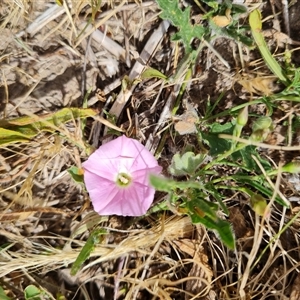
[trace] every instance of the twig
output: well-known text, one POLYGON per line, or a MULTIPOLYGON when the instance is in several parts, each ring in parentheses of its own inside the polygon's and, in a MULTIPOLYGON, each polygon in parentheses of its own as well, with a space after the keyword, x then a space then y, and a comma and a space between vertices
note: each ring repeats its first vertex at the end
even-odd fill
MULTIPOLYGON (((85 22, 84 22, 79 25, 79 29, 81 30, 85 30, 85 32, 89 32, 93 39, 94 40, 100 45, 112 54, 118 59, 120 58, 124 60, 125 62, 126 51, 117 43, 111 39, 104 33, 97 29, 91 25, 85 22)), ((84 36, 88 36, 86 33, 84 36)), ((79 40, 82 41, 82 38, 79 40)))
POLYGON ((289 15, 288 6, 288 2, 289 1, 285 0, 280 1, 282 2, 282 9, 284 24, 285 29, 285 33, 290 37, 290 28, 289 15))
MULTIPOLYGON (((143 71, 150 58, 154 53, 163 36, 167 31, 170 24, 167 20, 163 20, 159 26, 153 33, 146 44, 140 56, 140 60, 141 61, 137 60, 132 69, 129 75, 129 81, 133 82, 134 80, 138 78, 143 71), (143 63, 139 62, 142 61, 143 63)), ((118 118, 130 97, 137 84, 133 83, 130 89, 125 91, 123 89, 119 94, 110 111, 110 114, 114 115, 118 118)))
MULTIPOLYGON (((257 256, 258 251, 261 245, 262 237, 263 239, 264 225, 265 221, 268 216, 265 212, 262 218, 260 223, 259 220, 259 216, 256 212, 255 215, 255 230, 253 240, 253 246, 249 255, 247 264, 241 279, 240 281, 239 290, 239 294, 241 298, 241 300, 245 300, 246 298, 245 288, 249 277, 250 275, 252 265, 255 260, 257 256)), ((281 176, 281 172, 279 172, 276 182, 274 192, 270 201, 265 211, 267 212, 270 211, 271 207, 273 204, 275 200, 277 194, 279 190, 280 180, 281 176)), ((262 167, 262 172, 264 172, 264 170, 262 167)), ((258 162, 258 160, 255 161, 258 162)))
POLYGON ((219 134, 218 137, 224 139, 229 139, 243 143, 247 145, 252 145, 263 148, 276 150, 287 151, 296 151, 300 150, 300 146, 278 146, 264 143, 256 142, 249 140, 241 138, 236 137, 231 135, 225 134, 219 134))

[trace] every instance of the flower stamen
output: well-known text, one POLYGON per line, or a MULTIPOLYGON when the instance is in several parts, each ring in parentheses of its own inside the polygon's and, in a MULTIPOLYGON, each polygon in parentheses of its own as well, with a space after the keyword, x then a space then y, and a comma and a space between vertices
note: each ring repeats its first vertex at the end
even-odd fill
POLYGON ((119 173, 117 177, 117 178, 116 182, 118 186, 122 187, 126 187, 131 183, 132 179, 128 174, 124 173, 119 173))

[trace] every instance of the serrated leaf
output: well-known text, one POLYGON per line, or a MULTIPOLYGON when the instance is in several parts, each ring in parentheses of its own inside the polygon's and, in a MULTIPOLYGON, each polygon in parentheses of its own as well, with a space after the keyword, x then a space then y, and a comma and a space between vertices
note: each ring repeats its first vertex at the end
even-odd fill
POLYGON ((173 157, 171 163, 171 164, 168 169, 171 175, 176 176, 183 176, 187 174, 185 170, 184 171, 183 163, 181 159, 181 157, 179 153, 176 153, 173 157))
POLYGON ((169 20, 174 26, 178 27, 178 32, 172 36, 172 40, 178 41, 182 41, 187 52, 191 52, 192 48, 191 48, 190 44, 193 38, 197 38, 201 39, 207 30, 202 26, 197 24, 193 26, 190 21, 190 11, 191 7, 189 6, 184 10, 180 9, 178 0, 157 0, 158 5, 162 11, 161 18, 169 20))

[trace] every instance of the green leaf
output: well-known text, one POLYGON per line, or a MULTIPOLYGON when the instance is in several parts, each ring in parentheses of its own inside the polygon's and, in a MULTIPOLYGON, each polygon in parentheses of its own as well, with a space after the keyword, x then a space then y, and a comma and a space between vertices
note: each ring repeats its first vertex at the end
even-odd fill
POLYGON ((229 222, 222 220, 218 218, 215 220, 212 219, 207 216, 201 217, 195 210, 194 212, 190 212, 190 216, 193 223, 195 224, 199 223, 203 224, 206 228, 213 230, 217 232, 217 235, 221 240, 228 248, 233 249, 235 248, 235 240, 234 236, 233 231, 229 222))
MULTIPOLYGON (((239 182, 244 185, 247 184, 258 191, 263 194, 268 198, 271 198, 274 192, 271 188, 272 187, 268 188, 266 187, 259 182, 255 180, 252 180, 250 176, 249 179, 242 178, 244 179, 239 181, 239 182)), ((287 203, 282 199, 278 196, 276 196, 275 201, 281 205, 285 207, 289 207, 289 203, 287 203)), ((266 181, 264 184, 267 185, 266 181)))
POLYGON ((33 285, 30 285, 26 287, 24 291, 24 295, 26 300, 42 300, 43 298, 44 292, 40 290, 40 289, 33 285))
POLYGON ((191 188, 200 189, 202 185, 198 182, 192 181, 183 181, 181 182, 166 178, 161 176, 151 175, 149 177, 150 183, 156 190, 164 192, 170 192, 174 191, 178 189, 183 190, 191 188))
POLYGON ((217 219, 217 215, 216 213, 218 210, 218 205, 215 203, 208 201, 204 199, 198 198, 199 199, 194 198, 186 202, 188 210, 192 212, 196 211, 200 215, 204 217, 204 216, 208 216, 210 219, 215 220, 217 219))
POLYGON ((74 181, 78 183, 84 183, 84 175, 83 177, 84 170, 75 166, 70 167, 67 171, 68 171, 68 172, 71 176, 74 181))
POLYGON ((233 161, 238 162, 249 170, 260 173, 260 169, 259 167, 252 157, 253 154, 259 161, 262 165, 265 170, 267 171, 271 170, 271 166, 269 161, 262 156, 258 154, 256 146, 249 145, 240 150, 233 153, 232 153, 231 157, 233 161))
POLYGON ((150 179, 150 184, 158 191, 166 192, 170 192, 175 189, 176 189, 176 182, 170 179, 164 177, 152 175, 150 175, 149 181, 150 179))
POLYGON ((34 115, 15 118, 6 120, 4 119, 0 120, 0 145, 9 144, 22 141, 27 141, 38 135, 41 131, 52 132, 56 131, 58 127, 62 124, 66 123, 73 120, 77 118, 85 118, 97 115, 97 111, 91 109, 69 108, 64 108, 54 113, 50 113, 42 116, 34 115))
POLYGON ((214 197, 217 201, 221 209, 222 209, 226 216, 229 216, 229 212, 227 206, 223 203, 222 199, 222 195, 218 192, 212 184, 209 183, 205 185, 205 187, 206 191, 214 197))
POLYGON ((217 11, 219 6, 218 2, 214 0, 201 0, 205 3, 215 11, 217 11))
POLYGON ((232 228, 230 223, 224 220, 218 219, 218 221, 216 224, 216 230, 219 235, 219 237, 224 244, 227 245, 228 248, 233 249, 235 248, 235 239, 232 228))
POLYGON ((204 155, 202 154, 195 155, 195 153, 188 151, 181 156, 178 152, 173 156, 170 167, 169 166, 169 171, 171 175, 175 176, 194 175, 194 174, 202 162, 204 158, 204 155))
POLYGON ((262 31, 262 24, 261 15, 260 11, 256 9, 256 10, 252 11, 249 16, 249 21, 251 29, 252 34, 262 56, 269 68, 273 73, 275 75, 287 86, 289 85, 289 80, 284 72, 269 50, 263 36, 262 31))
POLYGON ((300 162, 296 161, 292 162, 290 162, 283 166, 281 170, 283 172, 294 174, 300 173, 300 162))
POLYGON ((217 137, 221 133, 232 134, 234 129, 234 124, 232 123, 227 123, 223 125, 218 123, 214 123, 211 127, 211 131, 209 133, 201 132, 200 133, 203 140, 209 145, 210 149, 209 154, 213 156, 216 156, 223 153, 231 148, 232 141, 231 140, 227 140, 217 137))
POLYGON ((168 80, 168 77, 159 71, 153 68, 148 67, 141 75, 141 79, 158 78, 162 79, 166 81, 168 80))
MULTIPOLYGON (((4 145, 9 144, 20 142, 27 142, 30 140, 25 134, 15 131, 3 128, 0 127, 0 145, 4 145)), ((1 127, 1 123, 0 125, 1 127)))
POLYGON ((169 20, 174 26, 178 27, 179 31, 174 35, 173 34, 172 40, 178 41, 182 41, 187 52, 191 52, 192 49, 190 44, 193 38, 197 38, 201 39, 207 31, 203 26, 199 25, 192 25, 190 21, 190 11, 191 7, 189 6, 183 11, 179 6, 179 0, 157 0, 158 5, 162 11, 161 18, 169 20))
POLYGON ((237 4, 232 4, 232 5, 231 9, 233 14, 242 14, 247 12, 247 8, 243 5, 237 4))
POLYGON ((83 263, 87 260, 97 244, 102 240, 102 236, 107 232, 103 229, 95 229, 90 235, 85 244, 82 248, 78 256, 72 266, 70 273, 73 277, 79 271, 83 263))
POLYGON ((0 299, 3 300, 12 300, 12 299, 8 297, 5 293, 4 289, 0 286, 0 299))

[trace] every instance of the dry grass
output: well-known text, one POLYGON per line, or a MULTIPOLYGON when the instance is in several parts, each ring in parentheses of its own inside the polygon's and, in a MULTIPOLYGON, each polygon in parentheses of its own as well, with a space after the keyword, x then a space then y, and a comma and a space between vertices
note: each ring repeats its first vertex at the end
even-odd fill
MULTIPOLYGON (((278 192, 288 199, 288 181, 281 173, 277 177, 273 196, 269 203, 269 215, 261 218, 251 212, 240 193, 227 198, 232 221, 237 239, 237 249, 230 252, 213 233, 192 224, 187 216, 174 215, 170 212, 150 215, 140 219, 101 217, 92 211, 86 191, 69 177, 67 169, 74 165, 79 166, 86 157, 84 138, 97 148, 104 135, 101 118, 99 122, 89 120, 82 137, 81 121, 77 120, 59 126, 51 133, 42 133, 27 143, 0 146, 0 246, 0 284, 12 299, 23 299, 23 289, 31 283, 46 292, 45 299, 58 299, 59 293, 67 299, 259 299, 290 300, 299 299, 299 238, 300 211, 297 202, 290 210, 273 203, 278 192), (101 243, 97 244, 89 259, 76 276, 70 276, 70 268, 76 259, 91 230, 95 225, 105 229, 107 233, 101 243)), ((165 88, 162 81, 151 79, 140 85, 132 80, 139 77, 147 63, 151 62, 166 74, 170 74, 177 63, 181 49, 173 47, 168 35, 158 16, 158 8, 154 1, 138 1, 101 2, 101 9, 97 10, 97 0, 64 1, 62 6, 54 5, 53 1, 4 0, 0 8, 2 45, 0 45, 0 60, 1 68, 0 97, 1 119, 30 114, 40 115, 58 110, 63 107, 81 107, 87 90, 92 90, 87 105, 109 110, 118 116, 123 130, 128 134, 137 135, 153 152, 162 145, 155 134, 170 130, 172 123, 169 111, 182 79, 165 88), (129 89, 120 89, 124 74, 129 74, 129 89), (136 63, 131 62, 140 56, 136 63)), ((222 74, 210 88, 211 70, 216 68, 216 61, 210 69, 204 70, 212 56, 203 52, 201 73, 194 76, 188 86, 189 95, 193 100, 193 90, 197 85, 213 97, 226 88, 232 95, 240 93, 234 89, 237 82, 247 91, 242 93, 251 100, 259 89, 265 94, 273 93, 270 74, 255 70, 240 76, 232 76, 233 72, 221 63, 216 73, 222 74)), ((256 145, 286 152, 297 150, 291 138, 287 146, 264 144, 256 145)), ((248 53, 239 57, 242 66, 248 63, 260 68, 261 64, 248 53)), ((296 105, 278 116, 277 120, 291 120, 289 116, 297 110, 296 105)), ((161 163, 166 167, 170 162, 170 156, 162 154, 161 163)), ((183 138, 174 147, 176 153, 188 140, 183 138)), ((220 110, 236 105, 228 98, 228 102, 220 110)), ((198 98, 199 112, 204 104, 198 98)), ((272 181, 266 174, 266 180, 272 181)))

